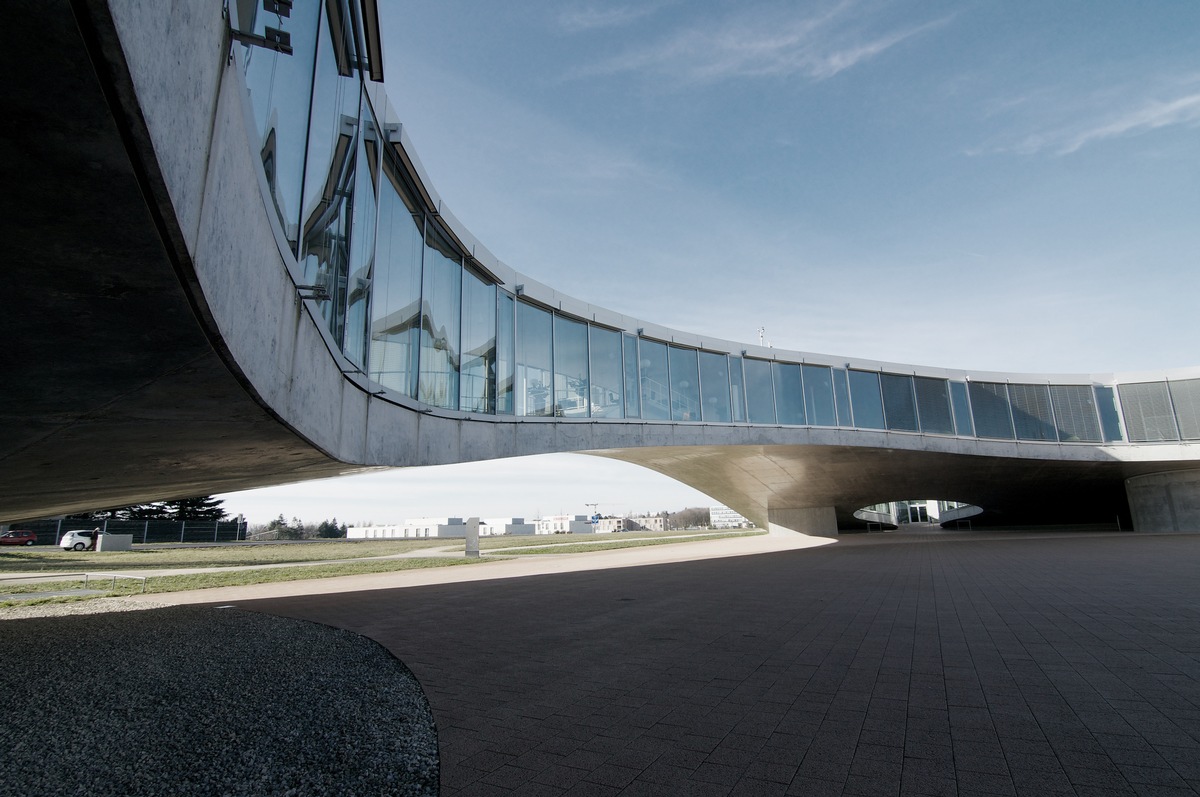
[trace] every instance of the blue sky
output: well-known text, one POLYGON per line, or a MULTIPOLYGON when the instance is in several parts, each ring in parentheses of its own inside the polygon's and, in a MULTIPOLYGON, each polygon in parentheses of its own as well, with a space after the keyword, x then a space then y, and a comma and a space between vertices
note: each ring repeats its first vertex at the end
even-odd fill
MULTIPOLYGON (((777 348, 978 370, 1089 373, 1196 365, 1200 324, 1200 4, 1184 2, 798 2, 486 3, 446 0, 434 4, 382 3, 388 92, 436 188, 459 219, 507 264, 570 295, 663 325, 754 343, 760 325, 777 348)), ((626 478, 589 458, 557 457, 364 477, 362 492, 344 480, 281 489, 279 511, 238 509, 257 495, 226 498, 235 512, 388 520, 423 514, 526 514, 581 510, 602 483, 615 509, 670 508, 704 500, 629 465, 626 478), (285 508, 327 485, 330 511, 293 512, 285 508), (482 497, 502 482, 519 508, 497 497, 467 507, 463 479, 482 497), (363 517, 332 508, 341 493, 354 493, 363 517)))

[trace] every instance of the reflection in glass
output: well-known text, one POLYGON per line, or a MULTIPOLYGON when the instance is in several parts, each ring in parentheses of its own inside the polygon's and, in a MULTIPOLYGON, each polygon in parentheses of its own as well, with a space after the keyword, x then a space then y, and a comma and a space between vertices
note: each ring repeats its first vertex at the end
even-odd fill
POLYGON ((491 414, 495 412, 495 399, 493 388, 495 384, 496 344, 496 289, 494 284, 486 281, 468 269, 463 274, 463 308, 462 323, 460 395, 460 410, 491 414))
POLYGON ((888 430, 907 431, 918 431, 915 402, 913 392, 911 377, 906 375, 881 374, 880 379, 887 426, 888 430))
POLYGON ((808 423, 815 426, 837 426, 837 420, 834 401, 832 372, 829 367, 804 364, 802 368, 806 415, 808 423))
POLYGON ((417 360, 419 345, 423 219, 401 176, 401 166, 389 147, 384 162, 384 178, 381 183, 379 216, 380 223, 376 246, 376 270, 371 307, 371 348, 369 362, 371 378, 383 386, 413 398, 417 396, 417 360))
POLYGON ((459 396, 459 357, 462 275, 461 261, 456 251, 431 222, 427 227, 424 260, 421 343, 420 360, 419 399, 427 404, 441 408, 457 409, 459 396))
POLYGON ((960 436, 974 436, 975 434, 967 388, 966 384, 961 382, 950 382, 949 384, 955 424, 955 433, 960 436))
POLYGON ((771 362, 748 358, 743 359, 747 400, 750 422, 757 424, 776 424, 775 400, 771 369, 771 362))
POLYGON ((556 314, 553 319, 554 341, 553 351, 554 373, 554 415, 560 417, 589 418, 588 336, 586 324, 556 314))
POLYGON ((1123 441, 1124 437, 1117 408, 1114 388, 1107 386, 1095 386, 1094 390, 1103 433, 1104 441, 1109 442, 1123 441))
POLYGON ((378 182, 380 167, 379 130, 365 93, 361 103, 360 135, 356 163, 355 189, 346 295, 346 326, 343 344, 343 350, 347 358, 360 367, 366 365, 366 348, 369 337, 369 312, 375 261, 378 182))
POLYGON ((516 304, 516 381, 514 388, 516 403, 516 414, 520 416, 548 416, 552 414, 551 388, 551 313, 519 300, 516 304))
POLYGON ((854 426, 851 405, 847 373, 844 368, 833 369, 834 386, 837 414, 837 422, 839 426, 850 427, 854 426))
POLYGON ((328 15, 322 17, 313 87, 300 228, 300 258, 305 283, 325 287, 332 299, 316 303, 338 346, 343 343, 349 269, 350 230, 355 184, 361 85, 356 75, 339 70, 354 42, 343 26, 331 35, 328 15))
POLYGON ((616 331, 597 326, 591 326, 589 346, 590 354, 591 410, 592 417, 622 418, 624 406, 622 387, 623 376, 621 342, 621 334, 616 331))
POLYGON ((730 400, 730 385, 727 355, 701 351, 699 355, 699 362, 703 420, 711 422, 727 422, 731 421, 730 400))
POLYGON ((238 30, 262 36, 267 25, 290 33, 293 51, 289 56, 265 48, 247 45, 243 48, 244 78, 249 93, 261 160, 273 205, 294 255, 298 239, 298 223, 305 158, 306 129, 302 121, 309 118, 321 4, 296 5, 288 17, 263 12, 261 3, 240 2, 236 4, 238 30))
POLYGON ((1032 384, 1009 384, 1008 389, 1014 423, 1014 428, 1017 439, 1028 440, 1053 441, 1057 439, 1048 386, 1032 384))
POLYGON ((804 425, 805 418, 800 366, 797 364, 772 362, 775 397, 775 404, 778 423, 792 425, 804 425))
POLYGON ((947 380, 927 377, 913 377, 913 384, 916 395, 920 429, 925 433, 944 434, 954 434, 954 426, 950 405, 949 390, 947 380))
POLYGON ((497 344, 496 409, 498 414, 512 415, 514 411, 513 393, 515 362, 514 298, 509 294, 498 291, 497 322, 497 344))
POLYGON ((734 422, 743 422, 747 421, 744 383, 741 357, 729 357, 729 373, 732 410, 731 417, 734 422))
POLYGON ((880 391, 879 374, 872 372, 849 370, 848 375, 855 428, 885 429, 883 405, 880 391))
POLYGON ((1000 383, 970 382, 968 386, 976 433, 978 437, 999 439, 1015 439, 1015 434, 1010 413, 1006 384, 1000 383))
POLYGON ((667 345, 641 337, 639 341, 642 411, 642 418, 650 420, 667 420, 671 419, 667 357, 667 345))
POLYGON ((1058 439, 1063 442, 1101 442, 1101 432, 1092 387, 1088 385, 1052 385, 1050 389, 1058 439))
POLYGON ((672 346, 668 346, 669 355, 672 419, 676 421, 700 421, 700 396, 699 375, 697 361, 697 350, 672 346))
POLYGON ((636 418, 641 417, 639 377, 639 366, 638 339, 631 335, 622 335, 625 402, 625 418, 636 418))

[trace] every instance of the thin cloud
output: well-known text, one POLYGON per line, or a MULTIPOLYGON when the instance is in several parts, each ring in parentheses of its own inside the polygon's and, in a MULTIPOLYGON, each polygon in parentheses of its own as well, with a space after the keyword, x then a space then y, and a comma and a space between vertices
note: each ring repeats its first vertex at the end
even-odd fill
POLYGON ((646 17, 656 12, 663 4, 647 4, 636 6, 601 7, 591 6, 570 8, 563 11, 558 18, 559 27, 567 33, 577 33, 606 28, 623 27, 646 17))
POLYGON ((987 144, 966 150, 968 155, 976 155, 1011 152, 1026 155, 1049 153, 1060 156, 1073 154, 1088 146, 1104 141, 1141 135, 1152 131, 1175 126, 1200 127, 1200 94, 1193 79, 1187 87, 1176 91, 1166 99, 1145 99, 1145 87, 1123 87, 1119 93, 1123 99, 1112 89, 1072 101, 1042 96, 1036 108, 1030 108, 1028 102, 1008 104, 1011 110, 1023 105, 1028 114, 1042 120, 1042 129, 1032 132, 1019 133, 1012 130, 987 144), (1069 122, 1061 122, 1063 113, 1070 113, 1074 118, 1069 122))
POLYGON ((606 76, 639 71, 652 71, 692 83, 709 83, 731 78, 804 76, 813 80, 824 80, 878 55, 903 41, 949 21, 948 17, 918 25, 882 32, 866 32, 858 28, 862 15, 853 13, 856 4, 842 1, 822 13, 802 17, 756 14, 752 13, 710 21, 673 33, 650 45, 577 70, 570 76, 576 78, 606 76))

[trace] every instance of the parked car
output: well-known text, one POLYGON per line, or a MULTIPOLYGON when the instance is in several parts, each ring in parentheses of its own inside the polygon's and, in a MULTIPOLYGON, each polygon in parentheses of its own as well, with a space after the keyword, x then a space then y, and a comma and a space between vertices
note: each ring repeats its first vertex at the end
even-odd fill
POLYGON ((35 532, 28 530, 12 530, 0 536, 0 545, 34 545, 37 540, 37 536, 35 532))
POLYGON ((65 533, 59 543, 63 550, 73 550, 80 551, 91 547, 94 535, 106 533, 97 529, 95 530, 72 530, 65 533))

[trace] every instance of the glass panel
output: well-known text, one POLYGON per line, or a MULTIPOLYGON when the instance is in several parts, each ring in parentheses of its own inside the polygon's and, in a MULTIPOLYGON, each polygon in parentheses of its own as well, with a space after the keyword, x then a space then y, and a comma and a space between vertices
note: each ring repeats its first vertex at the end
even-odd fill
POLYGON ((711 422, 727 422, 731 421, 730 389, 728 357, 723 354, 701 351, 699 357, 703 420, 711 422))
POLYGON ((287 55, 260 47, 245 45, 243 50, 244 78, 249 92, 260 157, 274 209, 280 221, 292 251, 296 251, 302 184, 305 162, 306 129, 302 121, 309 118, 313 87, 313 72, 316 56, 318 26, 321 22, 320 4, 295 5, 289 17, 266 13, 261 3, 240 2, 233 4, 237 8, 239 30, 263 36, 266 25, 287 32, 291 35, 292 55, 287 55))
POLYGON ((1086 385, 1055 385, 1050 387, 1051 397, 1059 441, 1064 442, 1100 442, 1102 438, 1092 388, 1086 385))
POLYGON ((699 375, 697 363, 697 350, 672 346, 668 346, 671 386, 672 419, 678 421, 700 421, 700 396, 699 375))
POLYGON ((369 338, 369 310, 375 260, 377 203, 380 156, 378 127, 368 102, 363 95, 355 181, 355 190, 349 258, 349 269, 346 292, 346 329, 342 349, 349 360, 360 366, 366 365, 365 359, 367 342, 369 338))
POLYGON ((1052 441, 1057 440, 1050 401, 1048 385, 1010 384, 1008 390, 1011 403, 1015 432, 1018 440, 1029 440, 1052 441))
POLYGON ((757 424, 772 424, 776 423, 771 363, 767 361, 743 358, 749 422, 757 424))
POLYGON ((516 416, 550 416, 552 411, 551 390, 551 316, 549 312, 523 302, 516 302, 516 372, 514 390, 516 402, 516 416))
POLYGON ((855 428, 880 429, 885 428, 883 406, 879 383, 879 375, 873 372, 850 370, 848 374, 855 428))
POLYGON ((1177 420, 1181 438, 1188 440, 1200 439, 1200 379, 1193 379, 1169 382, 1169 389, 1177 420))
POLYGON ((1100 417, 1103 436, 1105 442, 1123 441, 1124 437, 1117 408, 1116 397, 1113 387, 1107 386, 1095 386, 1094 390, 1100 417))
POLYGON ((422 294, 423 302, 421 337, 419 392, 418 398, 427 404, 444 408, 457 409, 459 396, 459 356, 462 278, 461 260, 448 241, 440 235, 433 224, 427 225, 422 294))
POLYGON ((1010 413, 1006 384, 994 383, 971 382, 968 387, 977 437, 1001 439, 1014 439, 1015 435, 1010 413))
POLYGON ((553 320, 554 336, 553 358, 554 364, 555 405, 554 414, 558 417, 589 418, 588 332, 586 323, 555 315, 553 320))
POLYGON ((734 422, 743 422, 747 421, 746 412, 746 393, 744 387, 744 382, 742 366, 742 359, 738 357, 729 357, 729 366, 730 389, 732 409, 731 417, 734 422))
POLYGON ((671 418, 666 344, 643 338, 639 340, 642 411, 642 417, 651 420, 667 420, 671 418))
POLYGON ((969 398, 966 384, 961 382, 950 382, 949 384, 954 416, 956 434, 962 436, 974 436, 974 429, 969 398))
POLYGON ((590 336, 590 357, 591 411, 592 417, 623 418, 622 367, 621 337, 620 332, 592 325, 589 330, 590 336))
POLYGON ((914 377, 913 381, 917 399, 917 406, 921 430, 926 433, 947 434, 954 434, 954 426, 951 412, 947 380, 927 377, 914 377))
POLYGON ((776 409, 778 424, 803 425, 805 421, 803 394, 800 366, 796 364, 773 362, 772 366, 776 409))
POLYGON ((1161 382, 1147 383, 1123 384, 1118 387, 1122 411, 1130 442, 1170 441, 1179 439, 1166 382, 1161 382))
POLYGON ((641 417, 639 377, 638 339, 631 335, 622 335, 623 341, 624 378, 625 398, 625 418, 636 418, 641 417))
POLYGON ((836 426, 837 422, 833 391, 832 371, 829 367, 809 365, 803 365, 803 386, 807 420, 810 425, 823 426, 836 426))
MULTIPOLYGON (((349 271, 349 254, 360 106, 360 84, 357 77, 339 69, 353 49, 352 40, 344 26, 330 24, 333 18, 327 14, 323 18, 318 44, 317 63, 314 80, 301 213, 300 242, 300 260, 305 283, 325 287, 332 299, 316 303, 339 348, 343 342, 349 271)), ((339 4, 327 4, 327 10, 335 11, 339 4)))
POLYGON ((514 398, 513 393, 515 361, 514 297, 498 290, 497 327, 497 339, 496 410, 498 414, 512 415, 514 411, 514 398))
POLYGON ((881 374, 881 385, 884 403, 886 423, 889 430, 908 431, 918 431, 918 426, 911 377, 906 375, 881 374))
POLYGON ((847 427, 854 426, 853 420, 847 373, 845 369, 833 369, 833 373, 838 425, 847 427))
POLYGON ((490 414, 495 412, 496 356, 496 287, 467 269, 463 277, 462 353, 460 387, 460 409, 465 411, 490 414))
POLYGON ((371 347, 369 362, 371 378, 380 384, 414 398, 417 394, 417 360, 419 344, 423 219, 399 177, 399 165, 391 155, 384 159, 384 175, 380 195, 380 232, 377 239, 376 268, 372 300, 371 347))

